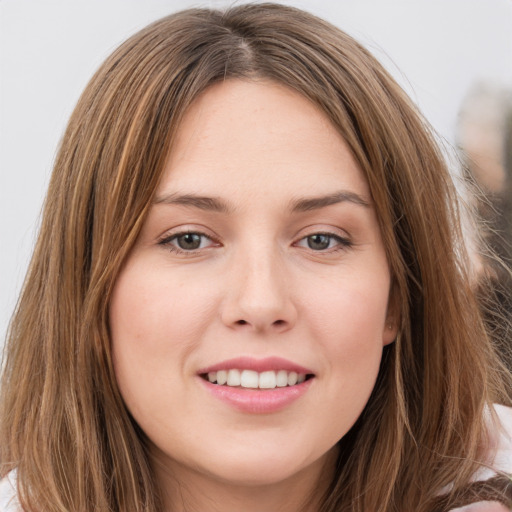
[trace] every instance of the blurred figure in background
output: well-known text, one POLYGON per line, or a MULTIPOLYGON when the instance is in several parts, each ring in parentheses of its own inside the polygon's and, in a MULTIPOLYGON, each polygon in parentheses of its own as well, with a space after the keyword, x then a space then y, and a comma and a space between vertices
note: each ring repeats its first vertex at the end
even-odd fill
POLYGON ((479 284, 486 319, 510 369, 512 369, 512 213, 512 90, 488 84, 481 83, 474 86, 465 99, 460 112, 457 133, 458 144, 462 151, 464 161, 465 177, 470 183, 474 184, 477 191, 475 195, 476 208, 482 222, 485 240, 495 254, 481 254, 483 270, 479 284), (501 305, 500 309, 496 309, 496 303, 501 305), (493 303, 492 309, 486 306, 493 303))

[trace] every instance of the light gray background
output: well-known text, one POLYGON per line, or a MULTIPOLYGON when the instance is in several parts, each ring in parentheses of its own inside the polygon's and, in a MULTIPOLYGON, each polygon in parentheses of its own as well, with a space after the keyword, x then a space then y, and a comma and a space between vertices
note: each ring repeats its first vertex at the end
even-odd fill
MULTIPOLYGON (((39 214, 57 146, 67 119, 88 79, 103 60, 125 38, 155 19, 180 9, 192 6, 222 7, 232 3, 222 0, 199 1, 175 0, 0 0, 0 346, 4 338, 8 321, 16 302, 37 231, 39 214)), ((368 46, 405 88, 440 134, 453 143, 456 117, 462 99, 474 81, 485 80, 512 87, 512 0, 297 0, 280 2, 300 7, 320 15, 350 33, 368 46)))

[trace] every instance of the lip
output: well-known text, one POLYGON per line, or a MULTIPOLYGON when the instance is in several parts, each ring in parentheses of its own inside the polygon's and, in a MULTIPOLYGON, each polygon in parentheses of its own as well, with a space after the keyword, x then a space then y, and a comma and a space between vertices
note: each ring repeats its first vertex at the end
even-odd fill
POLYGON ((241 412, 253 414, 269 414, 278 412, 290 406, 306 393, 315 379, 311 378, 299 384, 282 388, 266 389, 254 389, 213 384, 199 376, 200 383, 216 398, 233 408, 241 412))
POLYGON ((266 371, 274 371, 285 370, 289 372, 293 371, 297 373, 308 374, 314 374, 313 371, 283 358, 277 357, 269 357, 261 359, 257 359, 252 357, 239 357, 220 362, 210 366, 201 369, 197 372, 199 375, 222 370, 237 369, 242 370, 246 369, 256 371, 260 373, 266 371))
POLYGON ((261 359, 250 357, 239 357, 220 362, 201 369, 197 372, 198 378, 202 385, 217 399, 238 411, 251 414, 269 414, 278 412, 290 406, 297 400, 304 396, 310 388, 314 379, 314 371, 285 359, 278 357, 269 357, 261 359), (251 370, 259 372, 284 370, 313 376, 301 383, 291 386, 269 389, 258 389, 226 386, 214 384, 203 378, 206 373, 230 369, 251 370))

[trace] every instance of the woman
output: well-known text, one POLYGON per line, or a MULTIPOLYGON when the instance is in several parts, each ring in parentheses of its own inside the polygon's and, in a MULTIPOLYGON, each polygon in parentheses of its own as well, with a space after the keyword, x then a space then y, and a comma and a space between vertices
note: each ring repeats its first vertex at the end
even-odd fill
POLYGON ((507 437, 500 427, 510 416, 509 380, 488 339, 472 291, 451 181, 431 135, 409 100, 373 57, 343 32, 308 14, 285 6, 265 4, 236 7, 225 12, 190 10, 162 19, 128 40, 101 67, 82 96, 64 136, 49 189, 41 231, 22 296, 10 329, 2 390, 2 487, 9 501, 15 487, 22 510, 83 510, 160 511, 169 510, 442 511, 480 501, 502 510, 511 503, 507 476, 507 437))

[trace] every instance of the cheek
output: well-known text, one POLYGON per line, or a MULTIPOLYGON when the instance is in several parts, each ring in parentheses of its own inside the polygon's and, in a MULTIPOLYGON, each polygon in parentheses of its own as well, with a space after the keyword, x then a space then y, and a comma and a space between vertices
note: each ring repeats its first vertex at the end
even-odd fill
MULTIPOLYGON (((357 279, 352 283, 348 280, 314 295, 311 302, 317 305, 308 309, 308 323, 313 332, 312 336, 319 344, 318 350, 322 351, 327 358, 324 377, 327 388, 325 395, 332 397, 334 406, 332 410, 336 417, 335 421, 343 433, 350 428, 364 408, 375 384, 379 370, 383 347, 383 330, 385 329, 389 283, 384 279, 364 282, 357 279)), ((325 398, 326 407, 329 401, 325 398)))
POLYGON ((153 265, 141 265, 132 260, 120 275, 114 288, 109 310, 113 362, 117 380, 122 396, 134 416, 138 416, 137 411, 149 408, 160 400, 159 389, 178 389, 190 369, 187 363, 190 354, 200 343, 212 313, 213 298, 210 289, 196 285, 191 288, 187 280, 180 281, 175 275, 171 277, 162 272, 156 272, 153 265))
POLYGON ((310 327, 318 333, 322 333, 321 337, 329 343, 329 349, 349 355, 353 349, 357 355, 366 348, 373 346, 382 346, 383 340, 383 335, 386 323, 389 289, 389 280, 384 277, 373 279, 363 276, 355 275, 342 281, 332 281, 327 286, 319 287, 315 290, 309 290, 309 297, 304 300, 304 314, 310 327))
POLYGON ((113 292, 109 314, 114 350, 142 350, 145 358, 153 356, 158 359, 163 353, 176 350, 185 345, 191 345, 198 341, 204 319, 209 318, 214 302, 211 289, 199 286, 197 282, 177 279, 177 275, 167 276, 163 273, 141 268, 135 264, 125 269, 118 279, 113 292))

